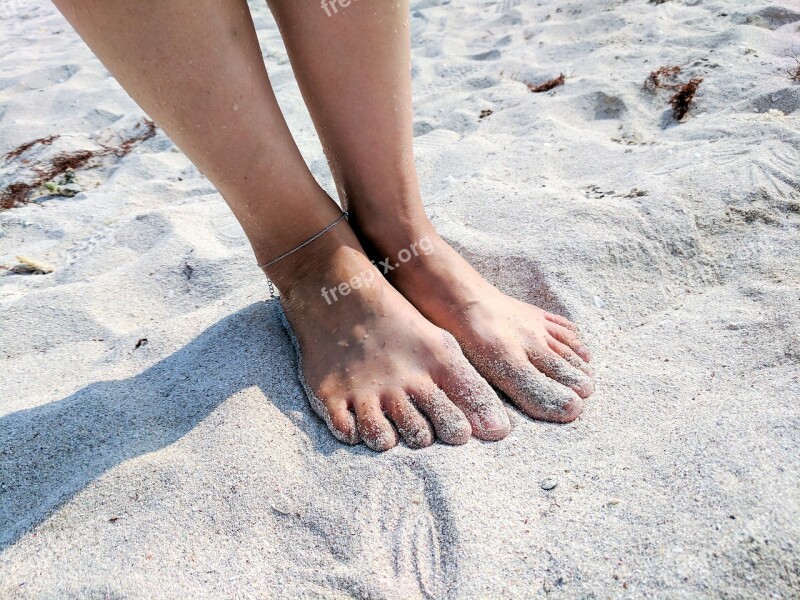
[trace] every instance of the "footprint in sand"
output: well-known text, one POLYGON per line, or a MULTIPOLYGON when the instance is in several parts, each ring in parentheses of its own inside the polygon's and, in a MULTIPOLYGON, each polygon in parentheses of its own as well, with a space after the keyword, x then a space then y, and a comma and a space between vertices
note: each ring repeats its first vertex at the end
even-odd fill
POLYGON ((397 591, 402 590, 397 596, 411 598, 440 598, 445 591, 454 592, 454 581, 446 575, 455 573, 455 557, 451 549, 456 535, 451 513, 447 508, 447 501, 436 476, 415 462, 410 468, 399 468, 396 475, 403 480, 404 502, 398 503, 395 498, 387 496, 384 483, 377 483, 371 494, 377 496, 380 510, 376 511, 372 529, 376 538, 381 539, 384 546, 382 554, 390 561, 397 591))
POLYGON ((624 116, 627 111, 627 106, 621 97, 607 94, 601 91, 597 91, 584 97, 584 101, 587 107, 587 111, 593 120, 603 120, 618 119, 624 116))
POLYGON ((800 85, 793 87, 788 87, 764 94, 754 99, 752 103, 755 112, 760 113, 766 113, 772 110, 777 110, 786 115, 796 112, 800 107, 800 85))
POLYGON ((79 65, 72 64, 33 71, 16 78, 4 79, 0 85, 0 90, 16 85, 20 88, 27 90, 37 90, 48 87, 54 84, 60 84, 68 81, 82 69, 79 65))
POLYGON ((738 13, 733 15, 733 19, 734 23, 752 25, 771 30, 775 30, 792 23, 800 21, 800 13, 781 6, 770 6, 748 13, 738 13))

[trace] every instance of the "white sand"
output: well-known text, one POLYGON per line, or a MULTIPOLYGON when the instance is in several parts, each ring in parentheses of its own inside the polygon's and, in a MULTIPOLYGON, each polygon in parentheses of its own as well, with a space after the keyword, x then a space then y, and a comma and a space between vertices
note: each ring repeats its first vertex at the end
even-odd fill
MULTIPOLYGON (((533 422, 513 410, 515 429, 504 442, 412 451, 402 447, 382 455, 338 444, 309 409, 295 376, 293 352, 242 234, 220 197, 161 133, 126 156, 77 175, 87 193, 0 212, 0 263, 12 266, 18 253, 55 266, 53 274, 0 277, 0 598, 216 598, 309 597, 342 598, 651 597, 797 598, 800 588, 800 152, 800 87, 786 76, 792 44, 800 51, 798 1, 673 0, 657 6, 644 0, 439 1, 414 0, 412 20, 418 156, 427 205, 438 227, 496 284, 517 296, 562 311, 583 324, 598 359, 597 389, 580 420, 566 427, 533 422), (680 80, 703 76, 695 111, 677 126, 668 119, 668 92, 646 94, 641 87, 650 70, 672 63, 685 67, 680 80), (564 72, 567 85, 533 95, 521 81, 537 84, 564 72), (558 482, 551 492, 540 487, 546 477, 558 482)), ((32 160, 66 149, 88 149, 129 129, 143 116, 48 2, 5 2, 0 24, 0 151, 44 135, 68 135, 25 156, 32 160)), ((313 171, 330 190, 330 177, 268 9, 253 1, 256 24, 279 100, 313 171)), ((0 165, 0 186, 14 182, 26 168, 16 161, 0 165)))

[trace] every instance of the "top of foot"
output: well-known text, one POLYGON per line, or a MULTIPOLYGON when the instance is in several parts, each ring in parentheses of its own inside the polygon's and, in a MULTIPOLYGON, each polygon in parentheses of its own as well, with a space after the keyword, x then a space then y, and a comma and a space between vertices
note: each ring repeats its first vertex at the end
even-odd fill
POLYGON ((471 435, 487 440, 501 439, 509 432, 510 426, 506 412, 497 395, 469 363, 451 335, 428 321, 384 279, 353 239, 348 239, 345 234, 328 235, 304 261, 316 262, 316 266, 283 290, 282 301, 286 316, 298 340, 302 358, 302 374, 310 391, 313 409, 325 420, 337 439, 353 444, 362 441, 374 450, 387 450, 402 440, 411 447, 427 447, 437 438, 449 444, 464 444, 471 435))
POLYGON ((585 398, 593 392, 590 352, 582 341, 574 324, 565 318, 513 299, 501 293, 484 279, 430 227, 421 227, 418 234, 406 234, 405 238, 387 243, 373 236, 367 241, 373 248, 382 248, 387 255, 395 256, 407 249, 423 248, 424 252, 412 252, 413 258, 386 273, 393 285, 433 323, 451 333, 457 340, 465 355, 485 379, 508 396, 515 405, 534 419, 568 423, 580 415, 585 398))

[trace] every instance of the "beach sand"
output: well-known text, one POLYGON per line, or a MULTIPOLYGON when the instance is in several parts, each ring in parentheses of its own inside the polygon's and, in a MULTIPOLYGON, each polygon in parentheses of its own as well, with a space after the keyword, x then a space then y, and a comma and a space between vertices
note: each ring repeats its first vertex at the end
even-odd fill
MULTIPOLYGON (((580 322, 596 356, 597 388, 579 420, 566 426, 534 422, 508 406, 515 429, 503 442, 373 452, 339 444, 310 409, 297 380, 292 347, 242 233, 220 196, 160 131, 123 156, 110 152, 77 171, 78 196, 49 198, 0 212, 0 264, 13 268, 19 255, 53 267, 53 273, 0 276, 0 598, 642 598, 797 598, 800 588, 800 87, 788 74, 800 52, 800 5, 797 1, 669 0, 413 1, 411 7, 416 148, 426 206, 439 230, 502 290, 580 322), (676 84, 703 78, 685 121, 672 118, 669 89, 643 89, 651 70, 681 65, 676 84), (541 94, 528 90, 562 74, 566 83, 541 94)), ((32 169, 62 152, 101 149, 142 133, 142 114, 48 1, 5 2, 0 21, 0 152, 52 134, 61 137, 0 162, 0 187, 32 180, 32 169)), ((272 17, 263 3, 250 2, 272 83, 307 162, 330 194, 335 190, 272 17)))

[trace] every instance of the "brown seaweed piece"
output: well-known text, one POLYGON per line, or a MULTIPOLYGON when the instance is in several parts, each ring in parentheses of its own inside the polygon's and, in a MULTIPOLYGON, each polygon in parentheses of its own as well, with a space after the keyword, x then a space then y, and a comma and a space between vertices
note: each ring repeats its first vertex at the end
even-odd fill
POLYGON ((673 115, 676 120, 680 121, 686 116, 690 109, 699 86, 703 82, 703 78, 693 78, 679 89, 671 99, 670 104, 673 110, 673 115))
POLYGON ((662 80, 669 78, 673 78, 681 73, 681 67, 676 65, 677 66, 663 66, 656 70, 651 72, 643 84, 643 88, 649 91, 653 92, 660 88, 677 89, 678 85, 673 83, 666 83, 662 80))
POLYGON ((796 65, 786 70, 786 72, 790 79, 796 82, 800 83, 800 56, 798 56, 797 52, 793 52, 792 57, 795 61, 796 65))
POLYGON ((37 145, 51 145, 53 141, 59 138, 59 135, 51 135, 28 142, 21 145, 7 153, 4 157, 7 160, 18 157, 31 148, 37 145))
POLYGON ((542 84, 537 86, 527 83, 527 86, 530 91, 534 93, 540 93, 548 91, 554 88, 565 84, 565 77, 562 73, 558 77, 550 80, 542 84))
MULTIPOLYGON (((110 155, 114 155, 121 158, 129 154, 135 146, 155 136, 156 132, 156 126, 152 121, 146 119, 136 126, 143 129, 138 133, 125 139, 117 146, 104 146, 97 150, 81 150, 69 153, 61 153, 51 159, 50 164, 46 167, 34 167, 34 171, 38 174, 38 178, 31 182, 16 182, 9 185, 0 193, 0 210, 10 209, 27 201, 32 192, 46 183, 70 171, 74 171, 86 166, 92 159, 110 155)), ((5 155, 6 160, 16 158, 36 144, 49 145, 59 136, 55 135, 29 142, 20 146, 5 155)))

